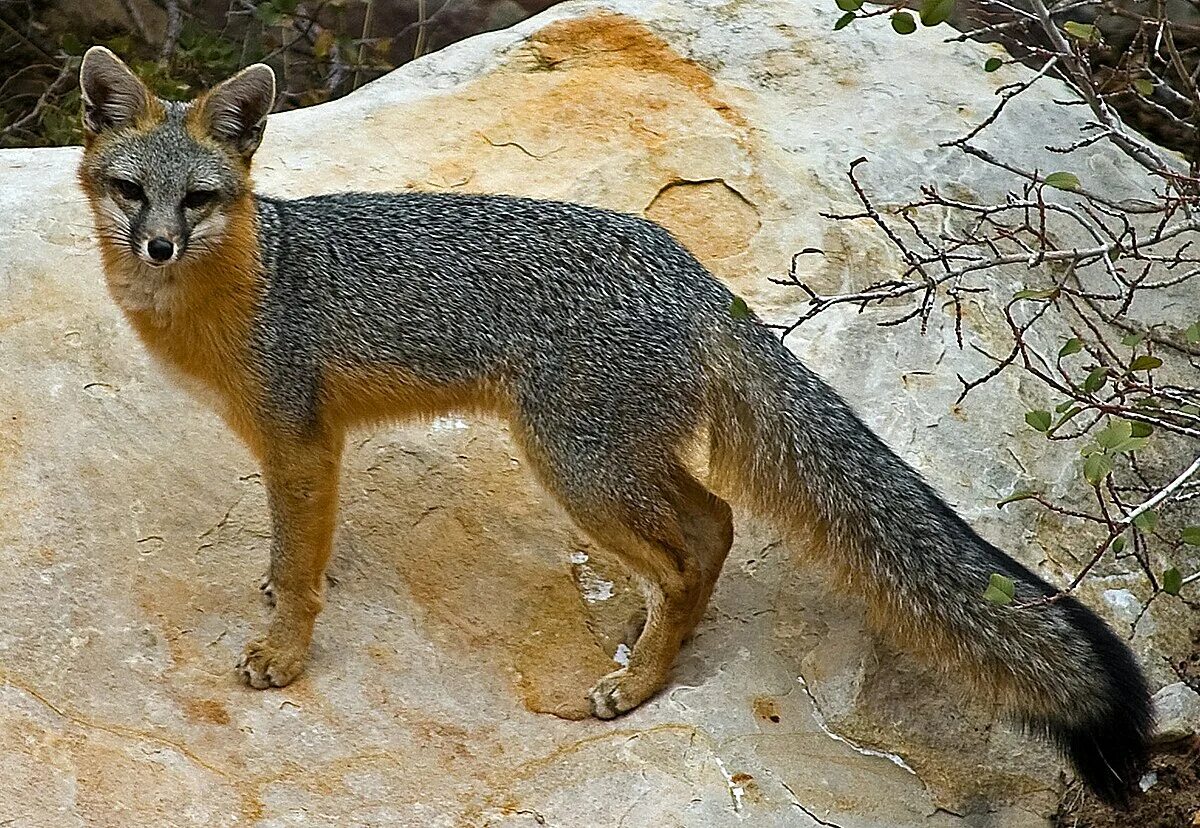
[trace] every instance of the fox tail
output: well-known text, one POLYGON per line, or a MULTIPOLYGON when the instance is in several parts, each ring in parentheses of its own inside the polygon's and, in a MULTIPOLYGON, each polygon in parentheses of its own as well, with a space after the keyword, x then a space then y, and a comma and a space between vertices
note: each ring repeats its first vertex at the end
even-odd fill
POLYGON ((710 362, 711 471, 722 484, 744 493, 750 506, 785 530, 817 537, 840 580, 865 597, 872 626, 893 636, 901 646, 930 654, 940 666, 966 677, 974 687, 993 695, 1031 731, 1059 746, 1088 787, 1107 802, 1121 802, 1144 766, 1153 719, 1148 685, 1129 648, 1093 611, 1051 585, 976 534, 917 474, 879 439, 829 386, 804 366, 767 329, 753 319, 735 319, 720 342, 709 347, 710 362), (1019 608, 991 603, 982 596, 993 572, 1012 579, 1019 608))

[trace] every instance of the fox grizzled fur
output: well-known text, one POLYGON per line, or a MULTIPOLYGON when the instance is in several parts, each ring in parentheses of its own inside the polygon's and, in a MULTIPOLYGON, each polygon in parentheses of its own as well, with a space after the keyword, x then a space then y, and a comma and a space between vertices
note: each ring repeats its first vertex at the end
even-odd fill
POLYGON ((503 196, 347 193, 284 201, 253 194, 248 171, 275 94, 271 69, 254 65, 187 104, 157 101, 113 53, 97 46, 88 52, 81 68, 86 148, 78 175, 91 203, 110 292, 150 352, 212 400, 262 464, 274 530, 267 584, 276 602, 266 635, 248 644, 237 667, 253 687, 285 686, 302 671, 322 596, 335 519, 340 455, 346 430, 385 420, 455 410, 487 411, 503 417, 539 479, 587 534, 620 558, 643 584, 648 614, 627 666, 601 678, 588 695, 594 714, 605 719, 631 710, 664 686, 679 648, 701 618, 732 541, 731 509, 707 487, 732 493, 791 535, 818 539, 808 545, 866 598, 876 626, 999 698, 1027 726, 1058 744, 1093 791, 1110 800, 1121 799, 1144 761, 1151 720, 1148 687, 1127 646, 1090 610, 1070 595, 1017 612, 981 598, 992 572, 1013 579, 1018 601, 1054 596, 1058 590, 978 536, 753 315, 732 312, 733 295, 661 227, 643 219, 590 207, 503 196), (708 454, 709 478, 702 484, 683 459, 700 444, 708 454))

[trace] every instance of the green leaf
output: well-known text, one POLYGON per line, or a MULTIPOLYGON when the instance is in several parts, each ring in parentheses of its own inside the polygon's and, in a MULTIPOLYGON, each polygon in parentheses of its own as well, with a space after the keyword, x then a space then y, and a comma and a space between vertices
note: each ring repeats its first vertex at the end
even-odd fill
POLYGON ((1013 580, 998 573, 994 573, 990 576, 988 585, 983 595, 987 601, 1000 605, 1007 605, 1013 601, 1015 590, 1013 580))
POLYGON ((993 57, 987 60, 984 65, 984 71, 990 73, 999 69, 1003 65, 1003 61, 999 58, 993 57))
POLYGON ((1062 412, 1062 415, 1053 428, 1058 428, 1080 413, 1083 409, 1077 406, 1074 406, 1069 408, 1066 412, 1062 412))
POLYGON ((1154 89, 1154 85, 1149 79, 1140 78, 1133 81, 1133 86, 1139 94, 1145 97, 1150 97, 1153 93, 1154 89))
POLYGON ((1112 459, 1105 453, 1094 453, 1087 458, 1084 465, 1084 477, 1091 485, 1098 487, 1105 477, 1112 471, 1113 465, 1112 459))
POLYGON ((1133 360, 1129 366, 1129 370, 1136 371, 1152 370, 1159 367, 1163 364, 1162 360, 1157 357, 1147 355, 1143 355, 1133 360))
POLYGON ((1126 545, 1126 540, 1124 536, 1119 536, 1113 540, 1111 547, 1115 555, 1119 555, 1124 549, 1126 545))
POLYGON ((1099 445, 1107 449, 1111 449, 1130 438, 1132 433, 1132 424, 1128 421, 1114 418, 1106 427, 1096 434, 1096 439, 1099 445))
POLYGON ((920 13, 920 18, 923 25, 931 27, 947 21, 954 11, 955 0, 924 0, 920 13))
POLYGON ((1095 26, 1074 21, 1067 21, 1061 27, 1070 35, 1086 42, 1094 42, 1098 40, 1098 32, 1095 26))
POLYGON ((1001 508, 1006 505, 1015 502, 1035 497, 1039 494, 1032 490, 1017 490, 1007 497, 1003 499, 996 504, 997 508, 1001 508))
POLYGON ((1200 322, 1197 322, 1188 327, 1185 332, 1185 336, 1188 343, 1194 344, 1200 341, 1200 322))
POLYGON ((1090 372, 1084 382, 1083 390, 1088 393, 1093 393, 1101 389, 1106 382, 1109 369, 1106 367, 1099 367, 1090 372))
POLYGON ((852 23, 856 19, 856 15, 852 12, 848 12, 842 15, 835 24, 834 30, 837 31, 852 23))
POLYGON ((1121 342, 1127 346, 1135 347, 1142 342, 1145 336, 1144 334, 1130 333, 1122 337, 1121 342))
POLYGON ((1069 338, 1060 350, 1059 355, 1060 358, 1065 357, 1080 352, 1083 346, 1082 340, 1078 338, 1069 338))
POLYGON ((732 301, 730 307, 730 315, 735 319, 742 320, 750 318, 751 313, 747 304, 743 298, 739 296, 735 296, 732 301))
POLYGON ((851 12, 856 11, 861 8, 863 4, 863 0, 836 0, 837 7, 844 12, 851 12))
POLYGON ((1049 411, 1041 410, 1033 410, 1025 414, 1025 422, 1036 430, 1043 433, 1049 430, 1052 420, 1052 416, 1049 411))
POLYGON ((1055 412, 1060 414, 1067 410, 1073 405, 1073 401, 1068 400, 1058 404, 1055 408, 1055 412))
POLYGON ((1055 298, 1058 294, 1058 289, 1045 289, 1041 290, 1031 289, 1024 289, 1014 294, 1014 299, 1034 299, 1041 300, 1055 298))
POLYGON ((1055 172, 1045 177, 1044 181, 1047 185, 1057 189, 1069 191, 1078 189, 1080 185, 1079 179, 1073 173, 1067 172, 1055 172))
POLYGON ((1153 432, 1153 427, 1146 423, 1135 421, 1131 422, 1131 435, 1136 438, 1140 438, 1149 437, 1153 432))
POLYGON ((1171 595, 1175 596, 1179 595, 1183 585, 1183 579, 1182 574, 1177 567, 1170 567, 1163 572, 1161 577, 1163 591, 1171 595))
POLYGON ((899 34, 904 35, 910 34, 916 31, 917 27, 916 22, 910 13, 901 11, 896 13, 891 16, 890 20, 892 28, 899 34))
POLYGON ((1200 546, 1200 526, 1188 526, 1183 529, 1181 533, 1181 537, 1184 543, 1196 546, 1200 546))
POLYGON ((1124 440, 1112 447, 1111 453, 1130 453, 1138 450, 1145 446, 1148 442, 1148 438, 1142 438, 1132 437, 1124 440))
POLYGON ((1157 524, 1158 516, 1154 510, 1147 510, 1137 515, 1132 522, 1133 527, 1146 532, 1152 531, 1157 524))

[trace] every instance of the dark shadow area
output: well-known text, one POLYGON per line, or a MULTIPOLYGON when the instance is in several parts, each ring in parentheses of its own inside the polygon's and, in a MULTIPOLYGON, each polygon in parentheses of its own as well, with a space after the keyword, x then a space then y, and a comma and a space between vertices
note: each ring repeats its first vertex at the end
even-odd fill
POLYGON ((105 45, 121 56, 156 93, 165 99, 188 99, 245 66, 264 61, 275 70, 278 86, 276 112, 333 100, 411 60, 478 33, 508 27, 555 4, 557 0, 183 0, 98 0, 84 4, 70 0, 0 0, 0 111, 0 147, 80 144, 77 72, 82 53, 93 44, 105 45))

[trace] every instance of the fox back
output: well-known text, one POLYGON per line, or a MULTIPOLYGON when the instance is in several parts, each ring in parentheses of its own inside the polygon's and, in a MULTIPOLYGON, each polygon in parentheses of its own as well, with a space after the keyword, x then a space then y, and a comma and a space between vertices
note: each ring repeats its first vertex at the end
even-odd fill
POLYGON ((704 404, 700 352, 733 296, 659 226, 631 216, 576 205, 500 196, 350 193, 286 201, 259 199, 265 295, 253 350, 262 355, 272 404, 286 406, 276 414, 302 423, 328 404, 364 406, 364 416, 391 397, 398 406, 424 408, 437 398, 449 405, 475 400, 506 409, 538 399, 547 407, 576 412, 580 427, 628 429, 620 438, 635 444, 649 423, 664 430, 695 429, 704 404), (354 399, 341 400, 334 385, 352 384, 354 399), (621 405, 598 392, 620 388, 621 405))

